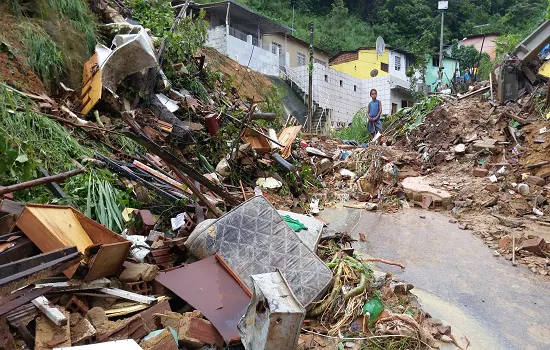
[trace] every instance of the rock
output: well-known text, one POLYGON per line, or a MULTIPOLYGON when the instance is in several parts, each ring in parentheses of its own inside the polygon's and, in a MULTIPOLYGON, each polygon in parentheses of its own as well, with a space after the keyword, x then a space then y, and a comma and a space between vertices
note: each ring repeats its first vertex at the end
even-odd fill
POLYGON ((331 170, 333 169, 333 163, 328 159, 324 158, 322 159, 316 163, 315 162, 316 175, 323 175, 327 173, 331 170))
POLYGON ((437 329, 438 330, 440 334, 445 335, 451 335, 451 326, 447 325, 440 325, 442 326, 438 326, 437 329))
POLYGON ((501 147, 496 145, 497 140, 493 139, 485 139, 483 140, 478 140, 473 143, 473 149, 476 151, 480 151, 486 149, 490 150, 491 151, 497 151, 501 149, 501 147))
POLYGON ((523 196, 529 195, 530 191, 529 185, 528 185, 524 183, 518 185, 517 190, 520 194, 525 195, 523 196))
POLYGON ((466 146, 463 144, 457 144, 459 145, 455 146, 454 151, 455 154, 460 155, 464 154, 466 150, 466 146))
POLYGON ((510 246, 512 246, 512 238, 508 236, 505 236, 501 238, 498 243, 498 247, 502 249, 502 248, 506 248, 510 246))
POLYGON ((355 347, 355 343, 351 342, 345 342, 344 346, 346 347, 344 348, 353 348, 355 347))
POLYGON ((446 335, 442 335, 440 339, 441 342, 448 343, 453 343, 453 340, 449 337, 451 336, 446 335))
POLYGON ((489 191, 490 192, 495 193, 500 191, 500 186, 498 184, 494 183, 486 185, 485 189, 489 191))
POLYGON ((546 256, 544 251, 546 250, 547 246, 547 245, 544 239, 540 237, 538 237, 534 238, 528 239, 522 242, 517 249, 518 250, 523 250, 531 252, 536 254, 540 256, 546 256))
POLYGON ((424 321, 428 322, 428 324, 434 327, 438 327, 443 325, 443 322, 440 320, 436 318, 428 318, 424 321))
POLYGON ((496 250, 494 252, 493 250, 493 255, 494 257, 498 257, 502 255, 496 250))
POLYGON ((541 177, 528 175, 524 180, 525 183, 532 186, 540 186, 542 187, 546 185, 546 181, 541 177))
POLYGON ((466 230, 468 229, 468 225, 466 224, 459 224, 458 228, 462 230, 466 230))
POLYGON ((405 295, 411 290, 414 288, 414 285, 407 283, 397 282, 393 287, 393 292, 397 295, 405 295))
POLYGON ((540 269, 538 270, 539 274, 540 274, 544 276, 548 275, 548 274, 547 270, 543 269, 540 269))
POLYGON ((385 285, 387 277, 387 273, 380 271, 374 270, 371 282, 370 284, 371 288, 376 289, 380 289, 385 285))
POLYGON ((449 222, 455 224, 453 223, 457 223, 457 220, 455 219, 450 219, 449 222))
POLYGON ((125 282, 136 282, 142 280, 147 282, 151 281, 155 279, 159 273, 159 266, 155 265, 143 263, 133 263, 125 260, 124 265, 124 269, 119 277, 120 281, 125 282))
POLYGON ((369 211, 373 211, 378 209, 378 204, 376 203, 370 203, 370 202, 365 204, 365 209, 369 211))
POLYGON ((474 168, 472 172, 473 176, 480 177, 484 177, 488 176, 489 172, 487 169, 479 168, 474 168))

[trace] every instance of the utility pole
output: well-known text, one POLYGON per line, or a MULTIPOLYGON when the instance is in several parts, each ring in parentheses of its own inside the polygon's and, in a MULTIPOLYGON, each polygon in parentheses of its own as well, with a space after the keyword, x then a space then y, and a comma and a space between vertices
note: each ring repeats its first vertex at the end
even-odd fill
POLYGON ((448 1, 439 1, 438 4, 438 9, 441 10, 441 24, 440 43, 439 66, 439 70, 438 81, 437 90, 440 91, 442 90, 443 67, 443 48, 444 26, 444 10, 448 10, 448 1))
POLYGON ((308 132, 311 133, 312 131, 313 105, 313 64, 314 56, 313 58, 314 52, 313 46, 314 32, 314 27, 313 23, 310 23, 310 34, 309 57, 309 64, 308 68, 309 76, 308 99, 308 132))

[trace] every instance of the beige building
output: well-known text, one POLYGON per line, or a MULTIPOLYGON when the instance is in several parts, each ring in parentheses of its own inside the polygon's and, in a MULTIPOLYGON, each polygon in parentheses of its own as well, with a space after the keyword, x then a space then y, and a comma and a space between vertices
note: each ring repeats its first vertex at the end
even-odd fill
MULTIPOLYGON (((271 45, 273 52, 275 52, 275 48, 279 47, 279 63, 281 67, 289 67, 294 68, 308 65, 309 61, 309 44, 304 41, 285 33, 277 33, 273 34, 264 34, 263 39, 265 45, 271 45)), ((314 47, 314 63, 320 64, 328 68, 328 63, 331 56, 329 52, 316 47, 314 47)))

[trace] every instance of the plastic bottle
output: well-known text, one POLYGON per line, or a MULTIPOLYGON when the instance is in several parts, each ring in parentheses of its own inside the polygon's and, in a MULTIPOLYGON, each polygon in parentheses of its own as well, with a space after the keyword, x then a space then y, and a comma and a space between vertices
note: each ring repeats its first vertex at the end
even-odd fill
POLYGON ((369 313, 370 315, 369 320, 372 321, 376 319, 380 315, 383 310, 384 306, 380 299, 376 296, 369 300, 363 307, 363 314, 369 313))

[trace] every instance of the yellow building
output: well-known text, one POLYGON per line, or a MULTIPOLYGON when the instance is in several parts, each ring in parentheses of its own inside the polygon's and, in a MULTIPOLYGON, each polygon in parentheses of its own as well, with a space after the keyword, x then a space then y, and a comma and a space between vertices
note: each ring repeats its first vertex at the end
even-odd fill
POLYGON ((406 73, 407 69, 413 62, 413 56, 406 51, 390 47, 386 47, 383 56, 378 56, 375 48, 362 48, 352 51, 343 51, 334 56, 330 60, 330 67, 334 69, 360 79, 366 79, 390 75, 404 80, 408 80, 406 73))

